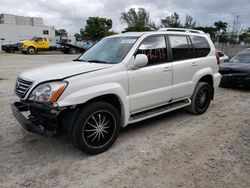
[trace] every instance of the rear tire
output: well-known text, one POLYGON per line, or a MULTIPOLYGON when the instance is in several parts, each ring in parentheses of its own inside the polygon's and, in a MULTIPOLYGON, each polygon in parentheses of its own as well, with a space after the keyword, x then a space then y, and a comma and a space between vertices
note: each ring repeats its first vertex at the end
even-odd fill
POLYGON ((212 93, 213 91, 212 86, 207 83, 203 82, 198 82, 198 83, 191 98, 191 105, 186 109, 190 112, 194 114, 199 115, 205 113, 209 106, 212 99, 212 93))
POLYGON ((72 133, 72 138, 74 143, 76 147, 82 151, 92 155, 101 153, 109 149, 113 145, 117 138, 119 134, 121 122, 120 116, 116 108, 110 104, 102 101, 98 101, 85 106, 81 109, 80 114, 77 119, 74 127, 72 133))

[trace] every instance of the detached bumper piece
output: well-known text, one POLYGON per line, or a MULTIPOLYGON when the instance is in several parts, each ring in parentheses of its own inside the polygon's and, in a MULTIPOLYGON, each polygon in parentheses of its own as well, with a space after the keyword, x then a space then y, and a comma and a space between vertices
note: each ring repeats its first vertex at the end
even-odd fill
POLYGON ((56 134, 56 131, 49 131, 44 128, 44 126, 43 126, 39 123, 39 119, 35 118, 30 115, 29 118, 26 118, 23 114, 22 112, 28 111, 30 109, 26 105, 20 102, 16 102, 12 104, 11 105, 12 112, 16 119, 21 125, 23 128, 30 132, 35 133, 36 133, 43 136, 50 137, 56 134))

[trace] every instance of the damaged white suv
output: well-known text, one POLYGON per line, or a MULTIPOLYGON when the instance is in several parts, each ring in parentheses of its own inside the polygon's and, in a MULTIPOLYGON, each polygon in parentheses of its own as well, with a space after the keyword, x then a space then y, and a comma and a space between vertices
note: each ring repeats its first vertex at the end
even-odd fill
POLYGON ((92 154, 98 154, 110 148, 117 138, 121 127, 177 109, 185 107, 195 114, 201 114, 206 111, 214 95, 214 90, 219 84, 221 76, 218 72, 218 59, 215 48, 208 35, 200 31, 181 29, 162 29, 158 31, 150 32, 120 34, 104 38, 87 51, 73 62, 30 70, 19 75, 16 82, 15 92, 21 101, 11 105, 13 114, 22 126, 30 132, 34 132, 41 135, 50 136, 57 133, 64 132, 71 135, 74 143, 80 150, 92 154), (30 115, 24 115, 24 111, 29 111, 30 115))

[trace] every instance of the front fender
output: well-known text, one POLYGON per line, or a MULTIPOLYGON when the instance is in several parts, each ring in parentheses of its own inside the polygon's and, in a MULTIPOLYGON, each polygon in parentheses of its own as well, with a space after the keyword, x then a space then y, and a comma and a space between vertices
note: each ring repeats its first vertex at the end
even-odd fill
POLYGON ((61 98, 59 98, 58 103, 57 101, 59 107, 74 106, 74 105, 83 104, 90 100, 95 98, 98 97, 109 94, 113 94, 117 96, 119 99, 121 103, 121 105, 123 109, 125 120, 125 124, 126 126, 129 116, 129 104, 127 95, 125 91, 121 85, 117 83, 109 83, 105 84, 97 85, 79 90, 61 98))
POLYGON ((22 44, 22 48, 28 49, 26 48, 30 47, 34 47, 36 50, 36 47, 33 42, 25 42, 22 44))

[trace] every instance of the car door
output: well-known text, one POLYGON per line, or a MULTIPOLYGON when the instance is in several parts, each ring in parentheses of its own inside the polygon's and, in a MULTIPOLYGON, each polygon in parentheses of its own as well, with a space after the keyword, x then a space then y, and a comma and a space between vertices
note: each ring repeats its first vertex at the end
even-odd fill
POLYGON ((41 49, 44 48, 44 42, 42 37, 37 37, 35 40, 35 44, 37 49, 41 49))
POLYGON ((199 64, 195 58, 195 55, 188 37, 184 35, 168 35, 168 40, 170 45, 173 69, 174 74, 173 75, 173 100, 178 100, 187 98, 191 96, 193 92, 194 88, 194 84, 192 80, 192 79, 194 75, 199 69, 199 64))
POLYGON ((162 105, 166 103, 171 100, 172 96, 172 75, 173 71, 172 68, 172 64, 168 60, 168 56, 165 37, 162 35, 156 35, 154 36, 149 36, 143 40, 135 54, 143 54, 147 55, 148 59, 148 63, 146 66, 133 70, 128 70, 129 84, 129 95, 130 109, 131 113, 135 113, 158 106, 162 105))

